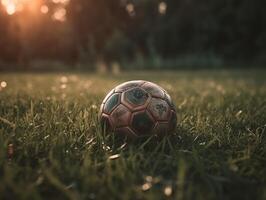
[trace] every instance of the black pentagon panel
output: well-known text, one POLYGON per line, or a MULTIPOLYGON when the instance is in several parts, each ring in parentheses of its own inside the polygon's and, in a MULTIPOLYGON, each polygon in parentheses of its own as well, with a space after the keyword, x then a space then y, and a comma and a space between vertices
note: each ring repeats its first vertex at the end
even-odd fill
POLYGON ((109 97, 104 106, 104 110, 103 108, 104 113, 110 114, 118 105, 120 102, 120 98, 121 94, 119 93, 114 93, 113 95, 109 97))
POLYGON ((165 93, 165 99, 167 103, 168 103, 172 110, 176 111, 176 107, 173 102, 170 96, 166 91, 165 93))
POLYGON ((126 93, 125 91, 125 100, 129 103, 135 106, 137 106, 144 105, 149 98, 149 97, 148 93, 143 90, 144 89, 138 88, 134 88, 130 90, 129 89, 126 93))
POLYGON ((123 92, 132 88, 141 86, 141 85, 145 83, 145 81, 137 80, 135 81, 131 81, 124 83, 120 85, 115 88, 115 92, 123 92))
POLYGON ((163 121, 167 121, 169 119, 170 113, 170 107, 165 100, 164 100, 157 98, 152 98, 148 106, 149 113, 150 112, 156 120, 163 121))
POLYGON ((159 86, 155 84, 150 82, 146 82, 143 86, 142 84, 142 88, 149 93, 152 97, 163 98, 164 98, 164 92, 159 86))
POLYGON ((145 112, 141 112, 139 113, 135 113, 132 119, 132 128, 135 130, 138 135, 146 135, 151 134, 152 131, 154 127, 154 123, 151 117, 145 112))

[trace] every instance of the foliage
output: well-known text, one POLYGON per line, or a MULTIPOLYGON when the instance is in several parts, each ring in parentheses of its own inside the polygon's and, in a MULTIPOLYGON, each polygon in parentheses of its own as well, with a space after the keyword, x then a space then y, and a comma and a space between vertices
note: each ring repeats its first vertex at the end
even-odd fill
POLYGON ((266 36, 266 15, 264 11, 265 1, 261 0, 228 0, 220 1, 206 0, 202 1, 192 0, 103 0, 71 0, 66 7, 67 14, 65 23, 52 20, 53 13, 59 5, 49 0, 41 1, 51 9, 47 14, 43 14, 25 19, 28 24, 34 20, 39 23, 31 24, 23 35, 23 27, 17 24, 14 29, 14 24, 28 16, 26 11, 9 17, 0 6, 0 29, 1 33, 0 44, 0 60, 22 63, 36 59, 55 59, 73 63, 96 62, 103 59, 110 62, 138 61, 140 56, 145 60, 155 60, 154 69, 159 60, 174 60, 181 56, 188 57, 196 57, 200 55, 211 55, 222 60, 226 64, 230 63, 239 64, 261 65, 265 64, 266 36), (165 11, 161 13, 160 8, 161 3, 166 3, 165 11), (88 60, 84 59, 84 54, 88 60))

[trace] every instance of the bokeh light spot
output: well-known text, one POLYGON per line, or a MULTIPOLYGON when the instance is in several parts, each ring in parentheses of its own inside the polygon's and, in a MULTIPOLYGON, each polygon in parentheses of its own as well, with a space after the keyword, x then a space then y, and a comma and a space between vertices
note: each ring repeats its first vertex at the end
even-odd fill
POLYGON ((43 14, 47 14, 49 11, 49 7, 46 5, 42 5, 40 9, 40 10, 43 14))
POLYGON ((135 6, 131 3, 130 3, 126 5, 126 9, 130 16, 133 16, 131 17, 135 16, 135 6))
POLYGON ((10 3, 10 4, 7 5, 6 10, 8 14, 9 15, 13 15, 15 13, 16 9, 15 5, 10 3))
POLYGON ((62 76, 60 80, 62 84, 63 83, 67 83, 68 82, 68 78, 66 76, 62 76))
POLYGON ((64 22, 66 19, 66 9, 64 8, 58 8, 60 9, 56 10, 52 17, 53 19, 59 21, 64 22))
POLYGON ((166 2, 160 2, 158 8, 159 13, 162 15, 166 14, 167 8, 167 6, 166 2))
POLYGON ((67 85, 65 84, 63 84, 59 87, 62 89, 66 89, 67 87, 67 85))
POLYGON ((0 83, 1 88, 6 88, 7 86, 7 82, 3 81, 0 83))

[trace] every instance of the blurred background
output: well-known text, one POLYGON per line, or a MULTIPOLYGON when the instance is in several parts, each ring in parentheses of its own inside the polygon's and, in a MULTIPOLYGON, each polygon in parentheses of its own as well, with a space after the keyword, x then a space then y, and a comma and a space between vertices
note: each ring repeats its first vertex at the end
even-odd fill
POLYGON ((110 71, 117 72, 130 69, 166 69, 237 68, 263 67, 266 63, 266 14, 265 10, 266 0, 204 0, 200 1, 196 0, 0 0, 0 70, 90 70, 104 72, 110 71))

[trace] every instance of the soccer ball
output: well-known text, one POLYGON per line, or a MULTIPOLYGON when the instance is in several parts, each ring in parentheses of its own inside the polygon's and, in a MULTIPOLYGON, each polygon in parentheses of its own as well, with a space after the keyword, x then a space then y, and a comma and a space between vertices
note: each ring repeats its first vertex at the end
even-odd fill
POLYGON ((174 131, 176 127, 177 121, 176 110, 169 94, 159 86, 151 82, 139 80, 133 81, 126 82, 116 87, 107 94, 101 105, 99 116, 100 121, 103 127, 109 131, 131 137, 150 135, 154 135, 161 136, 174 131))

